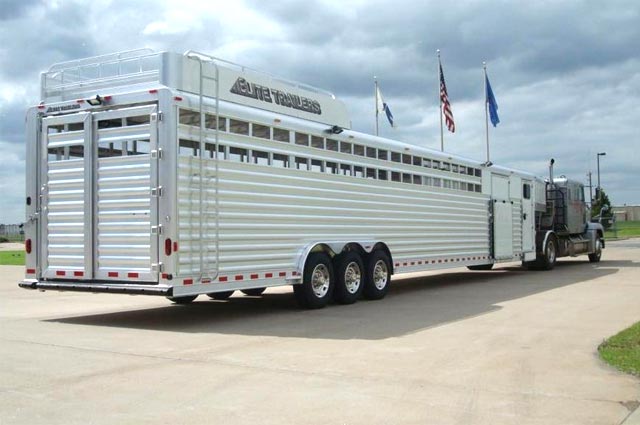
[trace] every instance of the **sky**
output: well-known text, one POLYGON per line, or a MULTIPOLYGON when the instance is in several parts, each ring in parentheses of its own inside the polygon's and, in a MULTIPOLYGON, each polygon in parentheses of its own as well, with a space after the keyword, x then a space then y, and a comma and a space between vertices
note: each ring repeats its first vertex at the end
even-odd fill
POLYGON ((24 222, 25 140, 24 118, 26 109, 39 103, 39 74, 53 63, 142 47, 181 52, 192 49, 331 91, 346 104, 355 130, 373 134, 375 126, 374 75, 395 118, 396 129, 380 120, 380 135, 409 143, 439 150, 440 142, 437 59, 436 50, 441 49, 442 62, 456 127, 455 135, 445 131, 445 151, 481 160, 486 159, 483 60, 487 63, 487 71, 499 107, 500 125, 490 128, 491 161, 546 177, 549 158, 556 158, 556 173, 588 183, 587 174, 591 170, 596 185, 596 153, 607 152, 600 160, 601 184, 614 205, 640 205, 640 1, 463 1, 450 2, 417 0, 375 1, 254 0, 234 1, 126 1, 0 0, 0 223, 24 222))

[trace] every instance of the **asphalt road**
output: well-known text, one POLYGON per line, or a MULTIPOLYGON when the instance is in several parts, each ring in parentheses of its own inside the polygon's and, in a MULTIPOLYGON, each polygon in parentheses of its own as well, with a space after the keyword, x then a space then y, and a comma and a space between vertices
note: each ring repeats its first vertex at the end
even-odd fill
POLYGON ((472 272, 462 269, 395 279, 387 299, 313 311, 298 310, 289 288, 268 290, 261 298, 234 295, 227 303, 202 297, 190 306, 173 306, 164 298, 26 291, 17 287, 23 268, 0 266, 0 425, 11 424, 357 424, 620 424, 640 401, 640 381, 610 368, 598 360, 596 348, 602 340, 640 319, 640 240, 608 244, 601 263, 592 266, 585 258, 564 260, 551 272, 528 272, 512 265, 489 272, 472 272))

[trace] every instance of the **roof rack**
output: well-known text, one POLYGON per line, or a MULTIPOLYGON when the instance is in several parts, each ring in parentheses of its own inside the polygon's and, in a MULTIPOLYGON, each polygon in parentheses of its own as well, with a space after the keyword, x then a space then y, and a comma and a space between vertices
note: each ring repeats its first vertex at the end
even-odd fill
POLYGON ((44 101, 56 101, 68 100, 83 96, 89 91, 101 88, 159 81, 161 64, 159 58, 160 54, 149 48, 142 48, 82 59, 62 62, 52 65, 49 70, 43 73, 41 79, 41 96, 44 101))

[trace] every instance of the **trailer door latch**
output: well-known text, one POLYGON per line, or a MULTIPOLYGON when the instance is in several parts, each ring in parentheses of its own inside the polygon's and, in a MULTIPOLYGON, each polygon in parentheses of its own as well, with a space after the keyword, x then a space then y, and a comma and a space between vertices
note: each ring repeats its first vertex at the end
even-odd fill
POLYGON ((159 187, 153 188, 151 190, 151 196, 154 197, 162 197, 163 195, 163 187, 161 186, 157 186, 159 187))

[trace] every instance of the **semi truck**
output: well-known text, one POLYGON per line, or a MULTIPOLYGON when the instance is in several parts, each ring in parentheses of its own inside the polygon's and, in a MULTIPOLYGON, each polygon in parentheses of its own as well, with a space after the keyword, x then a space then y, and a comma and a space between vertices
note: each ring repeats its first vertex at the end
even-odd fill
POLYGON ((220 301, 238 291, 258 297, 268 287, 292 285, 295 298, 305 308, 320 308, 332 301, 348 305, 362 299, 382 299, 389 289, 392 275, 465 266, 473 270, 489 270, 496 264, 518 261, 533 269, 552 269, 558 257, 587 254, 590 261, 598 262, 605 242, 601 225, 589 222, 582 184, 562 177, 544 180, 526 172, 352 130, 346 106, 332 93, 193 51, 182 54, 141 49, 60 63, 41 74, 41 102, 28 110, 26 121, 26 276, 18 285, 28 289, 165 296, 174 303, 187 304, 203 294, 220 301))

